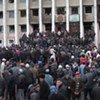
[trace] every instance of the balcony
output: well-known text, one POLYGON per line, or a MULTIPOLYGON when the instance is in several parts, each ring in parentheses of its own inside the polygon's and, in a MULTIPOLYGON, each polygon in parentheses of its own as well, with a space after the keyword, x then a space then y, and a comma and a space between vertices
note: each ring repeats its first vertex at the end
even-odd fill
POLYGON ((30 16, 30 24, 38 24, 39 22, 39 17, 37 16, 30 16))
POLYGON ((14 8, 14 4, 12 3, 8 3, 7 6, 7 10, 13 10, 14 8))
POLYGON ((14 18, 8 18, 7 22, 9 25, 13 25, 14 23, 14 18))
POLYGON ((42 6, 46 8, 47 7, 51 7, 52 5, 52 4, 51 0, 44 0, 42 4, 44 5, 42 6))
POLYGON ((83 0, 83 5, 88 5, 86 6, 90 5, 94 5, 94 0, 83 0))
POLYGON ((51 23, 51 15, 43 14, 43 23, 51 23))
POLYGON ((31 9, 34 8, 38 8, 39 4, 38 0, 34 1, 30 0, 30 3, 29 4, 31 9))
POLYGON ((65 15, 56 15, 56 22, 66 22, 66 18, 65 15))
POLYGON ((85 22, 89 22, 94 21, 94 17, 93 14, 84 14, 84 19, 83 17, 84 21, 85 22))
POLYGON ((26 17, 19 17, 19 24, 26 24, 26 17))

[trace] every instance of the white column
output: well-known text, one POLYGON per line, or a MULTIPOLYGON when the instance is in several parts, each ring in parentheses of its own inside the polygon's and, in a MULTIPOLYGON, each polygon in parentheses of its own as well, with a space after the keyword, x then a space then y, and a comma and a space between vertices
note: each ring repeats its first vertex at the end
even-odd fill
POLYGON ((66 0, 66 29, 69 33, 69 0, 66 0))
POLYGON ((18 40, 19 29, 18 28, 18 0, 15 0, 14 3, 14 10, 15 14, 14 12, 15 17, 14 15, 15 21, 15 44, 18 44, 19 41, 18 40))
POLYGON ((83 0, 80 0, 80 5, 79 3, 80 7, 80 38, 84 37, 84 33, 83 20, 83 0))
POLYGON ((7 23, 6 16, 7 16, 6 13, 7 15, 6 10, 6 0, 3 0, 3 46, 6 46, 7 44, 7 37, 6 39, 7 35, 7 24, 6 21, 7 23))
POLYGON ((98 28, 97 15, 97 0, 94 0, 94 25, 95 37, 95 44, 98 48, 98 28))
POLYGON ((29 17, 30 13, 29 15, 29 0, 26 0, 26 24, 27 32, 27 36, 29 36, 30 30, 29 17))
POLYGON ((55 0, 52 0, 52 32, 55 32, 55 0))
POLYGON ((44 31, 42 29, 42 0, 39 0, 39 32, 40 32, 44 31))

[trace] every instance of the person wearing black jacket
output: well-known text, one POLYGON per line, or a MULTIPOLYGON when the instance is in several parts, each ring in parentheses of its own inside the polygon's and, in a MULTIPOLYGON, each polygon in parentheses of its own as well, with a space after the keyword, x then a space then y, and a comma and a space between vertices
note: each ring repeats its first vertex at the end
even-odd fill
POLYGON ((23 71, 24 70, 20 69, 18 74, 17 77, 17 83, 16 81, 17 87, 16 85, 17 91, 17 100, 24 100, 25 94, 24 93, 26 82, 26 78, 24 74, 23 75, 23 71))
POLYGON ((48 83, 46 83, 45 78, 45 74, 39 74, 39 80, 40 90, 39 95, 41 99, 42 100, 48 100, 49 95, 50 93, 50 89, 48 83))
POLYGON ((5 88, 5 82, 3 78, 2 78, 0 74, 0 100, 3 100, 4 96, 5 88))
POLYGON ((72 82, 71 83, 71 90, 72 100, 81 100, 81 94, 84 88, 84 84, 80 76, 80 74, 81 73, 77 72, 76 71, 75 76, 72 82))
POLYGON ((56 81, 57 93, 58 94, 63 96, 63 98, 66 98, 64 99, 68 100, 67 97, 67 95, 66 86, 63 84, 62 79, 58 78, 56 81))
POLYGON ((72 79, 70 78, 69 73, 66 73, 64 77, 62 79, 63 84, 66 86, 66 91, 67 99, 70 100, 71 100, 71 87, 70 87, 72 79))
POLYGON ((98 79, 97 86, 94 87, 91 94, 91 100, 100 100, 100 79, 98 79))
MULTIPOLYGON (((8 74, 10 74, 8 76, 8 80, 6 84, 7 84, 7 89, 9 97, 10 100, 16 100, 16 91, 15 93, 16 89, 16 79, 17 79, 15 75, 14 75, 12 70, 10 70, 8 74)), ((7 99, 7 98, 6 97, 6 99, 7 99)))

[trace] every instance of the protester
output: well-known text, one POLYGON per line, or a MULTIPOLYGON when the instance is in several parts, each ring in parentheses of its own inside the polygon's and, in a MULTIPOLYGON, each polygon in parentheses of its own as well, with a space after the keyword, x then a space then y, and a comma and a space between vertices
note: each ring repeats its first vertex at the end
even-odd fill
POLYGON ((85 82, 84 95, 85 100, 89 99, 87 98, 89 97, 91 100, 91 96, 92 90, 95 85, 96 79, 95 72, 93 72, 93 68, 91 66, 88 70, 88 71, 85 75, 84 80, 87 82, 85 82), (88 95, 89 95, 90 96, 88 96, 88 95))
POLYGON ((81 98, 81 94, 83 90, 84 86, 82 80, 80 76, 80 73, 78 72, 75 73, 75 78, 74 79, 71 83, 71 88, 72 100, 80 100, 81 98))
POLYGON ((62 81, 66 89, 66 92, 67 100, 71 100, 71 82, 72 80, 69 73, 67 71, 62 79, 62 81))
POLYGON ((0 74, 0 100, 3 100, 4 98, 5 89, 6 85, 5 87, 5 81, 0 74))
POLYGON ((0 47, 0 70, 2 78, 4 78, 5 82, 5 99, 7 100, 12 99, 17 100, 23 99, 21 100, 27 99, 28 92, 28 88, 31 84, 38 83, 39 83, 39 87, 33 88, 33 94, 29 96, 32 98, 30 99, 34 98, 38 99, 38 95, 40 100, 48 100, 48 97, 55 98, 62 98, 62 100, 65 98, 69 100, 72 98, 74 100, 77 98, 80 99, 82 91, 83 91, 85 99, 88 97, 88 93, 90 94, 89 96, 91 99, 91 92, 95 85, 97 79, 100 74, 100 54, 99 49, 95 46, 94 42, 94 38, 95 34, 92 29, 86 32, 87 33, 84 38, 80 38, 78 33, 71 33, 66 31, 62 31, 60 30, 56 32, 46 32, 40 33, 37 31, 35 31, 27 37, 25 34, 20 38, 20 44, 18 45, 12 44, 11 46, 7 47, 0 47), (84 86, 83 85, 83 81, 85 85, 85 89, 83 90, 84 86), (80 84, 78 89, 76 84, 80 84), (81 72, 78 75, 77 71, 81 72), (90 68, 91 72, 87 70, 90 68), (78 93, 76 93, 76 90, 78 90, 78 93), (16 97, 14 96, 17 95, 16 97), (62 97, 60 96, 63 95, 62 97))
POLYGON ((99 100, 100 98, 100 93, 99 95, 100 91, 100 79, 98 79, 97 84, 93 89, 92 92, 91 100, 99 100))
POLYGON ((48 100, 49 94, 50 96, 50 89, 48 83, 46 83, 45 79, 45 75, 41 73, 40 75, 39 73, 39 80, 40 90, 39 95, 41 100, 48 100))
POLYGON ((30 85, 29 88, 30 89, 29 92, 30 94, 29 97, 30 95, 29 100, 40 100, 39 94, 40 88, 38 83, 34 83, 34 85, 30 85))

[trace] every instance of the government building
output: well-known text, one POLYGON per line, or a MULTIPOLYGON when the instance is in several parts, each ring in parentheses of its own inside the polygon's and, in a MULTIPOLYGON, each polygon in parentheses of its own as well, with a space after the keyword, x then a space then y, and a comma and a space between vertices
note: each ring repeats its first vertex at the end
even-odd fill
POLYGON ((94 30, 95 34, 95 44, 98 46, 100 43, 99 39, 100 37, 100 0, 0 0, 0 44, 1 46, 5 46, 9 45, 13 43, 18 44, 19 42, 19 38, 24 34, 28 35, 27 36, 33 32, 34 30, 38 30, 40 32, 44 32, 49 31, 53 32, 57 31, 57 27, 60 25, 63 30, 67 30, 69 32, 80 32, 80 36, 81 38, 84 37, 85 31, 90 30, 94 30))

